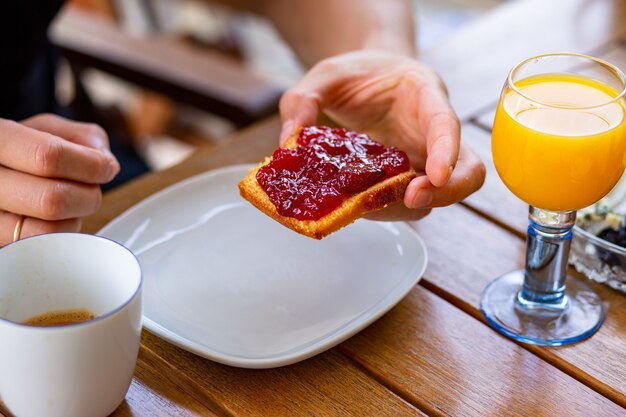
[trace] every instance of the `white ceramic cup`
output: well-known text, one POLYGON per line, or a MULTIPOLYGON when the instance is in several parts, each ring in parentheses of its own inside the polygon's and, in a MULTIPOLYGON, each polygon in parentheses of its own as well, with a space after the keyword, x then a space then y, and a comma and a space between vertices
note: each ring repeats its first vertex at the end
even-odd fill
POLYGON ((56 233, 27 238, 0 248, 0 400, 9 411, 19 417, 73 417, 107 416, 115 410, 123 400, 130 385, 137 359, 141 330, 141 270, 137 259, 129 250, 115 242, 98 236, 76 233, 56 233), (85 307, 96 315, 95 319, 78 323, 49 327, 38 327, 19 324, 32 317, 47 312, 85 307))

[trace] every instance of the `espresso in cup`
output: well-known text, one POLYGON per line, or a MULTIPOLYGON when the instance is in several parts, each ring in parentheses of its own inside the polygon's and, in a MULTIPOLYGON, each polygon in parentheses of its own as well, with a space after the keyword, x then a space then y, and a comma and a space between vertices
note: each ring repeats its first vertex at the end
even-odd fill
POLYGON ((85 308, 79 308, 77 309, 68 309, 51 311, 34 316, 26 320, 22 324, 33 326, 39 326, 43 327, 52 326, 57 326, 78 323, 94 319, 96 314, 85 308))

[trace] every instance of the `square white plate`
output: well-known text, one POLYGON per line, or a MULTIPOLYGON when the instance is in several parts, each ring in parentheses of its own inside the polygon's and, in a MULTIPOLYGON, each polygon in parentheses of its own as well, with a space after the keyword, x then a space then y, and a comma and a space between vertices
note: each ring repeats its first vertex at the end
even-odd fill
POLYGON ((171 186, 132 207, 103 228, 99 234, 124 244, 138 256, 144 273, 144 326, 150 331, 178 346, 212 360, 234 366, 250 368, 266 368, 287 365, 315 355, 352 336, 385 313, 405 296, 421 277, 427 265, 426 247, 418 234, 405 223, 359 221, 319 241, 299 235, 269 218, 240 197, 236 183, 247 174, 249 166, 238 165, 207 172, 171 186))

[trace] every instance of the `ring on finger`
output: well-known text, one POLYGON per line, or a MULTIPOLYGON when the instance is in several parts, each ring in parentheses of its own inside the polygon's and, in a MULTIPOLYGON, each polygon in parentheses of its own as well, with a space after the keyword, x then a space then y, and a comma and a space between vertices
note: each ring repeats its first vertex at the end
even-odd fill
POLYGON ((14 242, 20 239, 22 229, 25 217, 24 216, 24 215, 19 214, 18 217, 17 222, 16 222, 13 234, 13 242, 14 242))

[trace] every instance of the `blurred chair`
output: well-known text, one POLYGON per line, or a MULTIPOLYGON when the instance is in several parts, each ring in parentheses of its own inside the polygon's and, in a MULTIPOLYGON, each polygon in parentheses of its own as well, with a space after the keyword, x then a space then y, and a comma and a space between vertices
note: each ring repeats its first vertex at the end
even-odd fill
POLYGON ((249 71, 243 64, 228 54, 205 48, 201 49, 188 42, 157 33, 144 36, 133 35, 122 29, 114 20, 70 5, 63 10, 50 31, 50 36, 70 65, 74 78, 74 107, 83 111, 92 111, 95 107, 84 85, 83 77, 87 69, 94 68, 128 81, 138 86, 161 94, 176 102, 189 104, 229 120, 240 128, 276 112, 282 89, 249 71))

